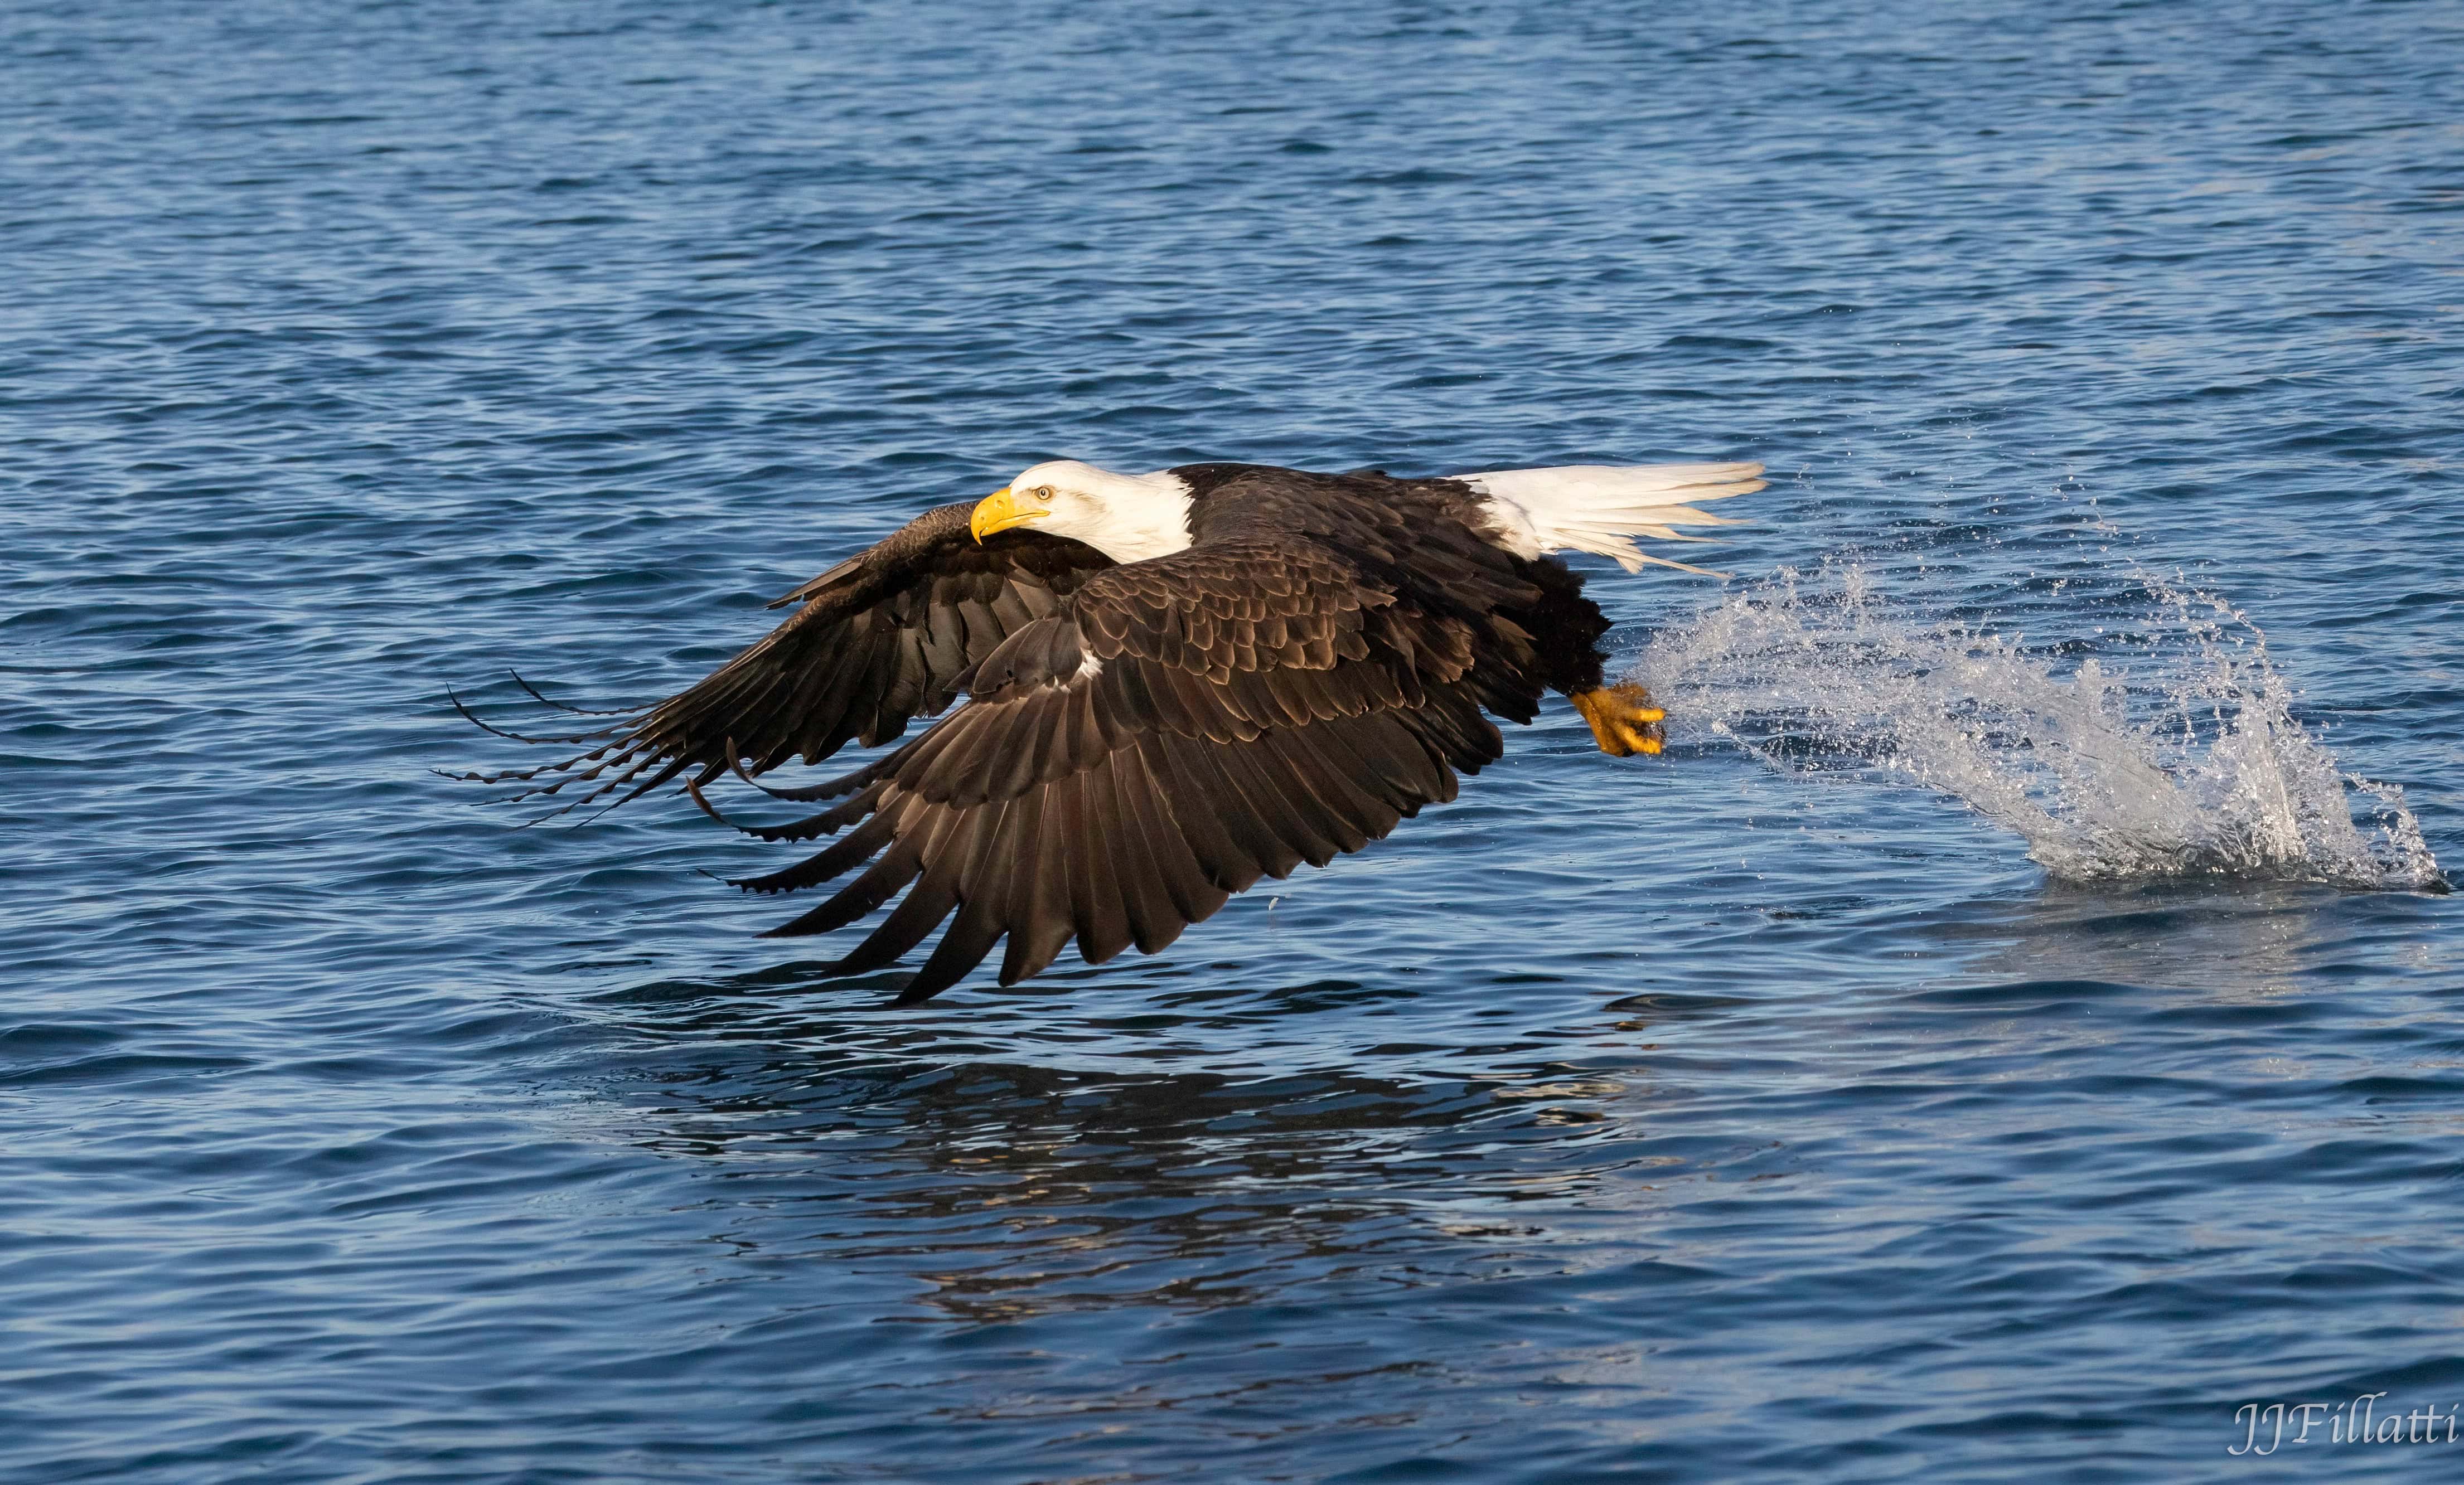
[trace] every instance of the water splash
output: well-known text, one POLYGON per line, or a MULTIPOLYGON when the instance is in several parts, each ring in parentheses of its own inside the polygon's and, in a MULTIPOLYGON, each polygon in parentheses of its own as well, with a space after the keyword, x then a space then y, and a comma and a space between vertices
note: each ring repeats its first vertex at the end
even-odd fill
POLYGON ((2399 789, 2342 773, 2319 734, 2293 716, 2293 690, 2269 660, 2262 632, 2224 601, 2138 577, 2128 673, 2086 651, 2115 644, 2038 645, 1970 624, 1908 618, 1879 595, 1861 566, 1828 566, 1808 581, 1790 570, 1650 642, 1633 670, 1668 708, 1677 741, 1696 728, 1733 740, 1775 767, 1793 771, 1887 770, 1947 794, 2024 838, 2032 857, 2057 877, 2086 881, 2212 874, 2442 891, 2447 885, 2399 789))

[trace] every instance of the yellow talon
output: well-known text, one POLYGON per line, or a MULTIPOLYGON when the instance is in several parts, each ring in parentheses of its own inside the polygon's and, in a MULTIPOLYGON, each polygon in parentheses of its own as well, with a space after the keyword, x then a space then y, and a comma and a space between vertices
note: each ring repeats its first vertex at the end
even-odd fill
POLYGON ((1573 694, 1570 699, 1590 727, 1600 750, 1609 755, 1656 754, 1661 752, 1664 710, 1653 704, 1645 688, 1630 682, 1573 694))

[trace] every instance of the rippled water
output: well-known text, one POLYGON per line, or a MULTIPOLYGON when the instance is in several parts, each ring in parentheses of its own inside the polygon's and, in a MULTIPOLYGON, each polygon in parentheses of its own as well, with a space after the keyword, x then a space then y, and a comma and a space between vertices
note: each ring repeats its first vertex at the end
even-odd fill
MULTIPOLYGON (((18 6, 0 14, 0 732, 12 911, 0 1033, 0 1474, 32 1479, 2241 1478, 2244 1401, 2464 1404, 2459 911, 2433 874, 2464 857, 2455 649, 2464 415, 2464 34, 2452 6, 1792 6, 1642 20, 1623 8, 1619 7, 18 6), (674 799, 536 830, 430 772, 509 760, 450 710, 448 686, 512 707, 511 665, 586 705, 663 694, 764 629, 760 602, 903 519, 1056 453, 1140 469, 1208 455, 1414 470, 1754 455, 1776 475, 1717 560, 1736 580, 1595 574, 1634 661, 1680 705, 1662 758, 1609 761, 1561 705, 1464 793, 1363 856, 1247 894, 1166 953, 882 1013, 900 975, 822 982, 826 949, 753 939, 778 913, 709 881, 774 860, 674 799)), ((2284 1446, 2311 1475, 2435 1477, 2463 1445, 2284 1446)))

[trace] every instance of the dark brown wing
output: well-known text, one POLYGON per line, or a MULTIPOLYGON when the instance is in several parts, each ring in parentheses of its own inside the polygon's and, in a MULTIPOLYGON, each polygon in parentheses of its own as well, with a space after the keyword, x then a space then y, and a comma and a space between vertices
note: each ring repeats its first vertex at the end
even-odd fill
POLYGON ((863 869, 832 897, 774 933, 813 934, 847 926, 905 891, 902 902, 836 969, 852 973, 886 967, 952 920, 899 1003, 918 1003, 958 980, 1006 936, 1002 984, 1041 972, 1073 938, 1090 964, 1131 946, 1154 953, 1258 880, 1360 849, 1427 803, 1454 798, 1457 769, 1474 773, 1503 752, 1498 732, 1480 711, 1471 627, 1399 601, 1331 553, 1301 542, 1202 548, 1094 575, 1057 612, 1020 628, 968 678, 972 700, 888 757, 811 797, 853 796, 805 821, 753 833, 785 841, 849 833, 800 865, 740 884, 765 893, 817 885, 863 869))
POLYGON ((803 601, 800 610, 767 636, 692 688, 611 727, 557 740, 599 743, 590 752, 539 768, 480 776, 487 782, 524 781, 536 786, 518 797, 583 787, 569 808, 623 791, 621 803, 693 769, 694 785, 708 783, 735 763, 757 775, 797 756, 817 763, 852 740, 869 747, 900 735, 914 716, 936 714, 957 696, 958 679, 1020 628, 1048 614, 1092 575, 1114 566, 1101 552, 1073 540, 1024 531, 997 534, 979 545, 968 531, 973 501, 932 510, 863 554, 840 563, 772 605, 803 601))

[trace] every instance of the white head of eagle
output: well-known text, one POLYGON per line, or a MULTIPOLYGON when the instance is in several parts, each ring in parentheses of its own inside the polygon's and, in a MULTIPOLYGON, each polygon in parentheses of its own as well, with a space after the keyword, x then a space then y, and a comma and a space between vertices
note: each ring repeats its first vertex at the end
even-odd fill
POLYGON ((1034 465, 978 505, 969 523, 977 541, 998 532, 1033 523, 1033 529, 1079 540, 1123 564, 1181 552, 1190 545, 1191 489, 1177 476, 1168 472, 1133 475, 1114 473, 1079 461, 1060 460, 1034 465))

